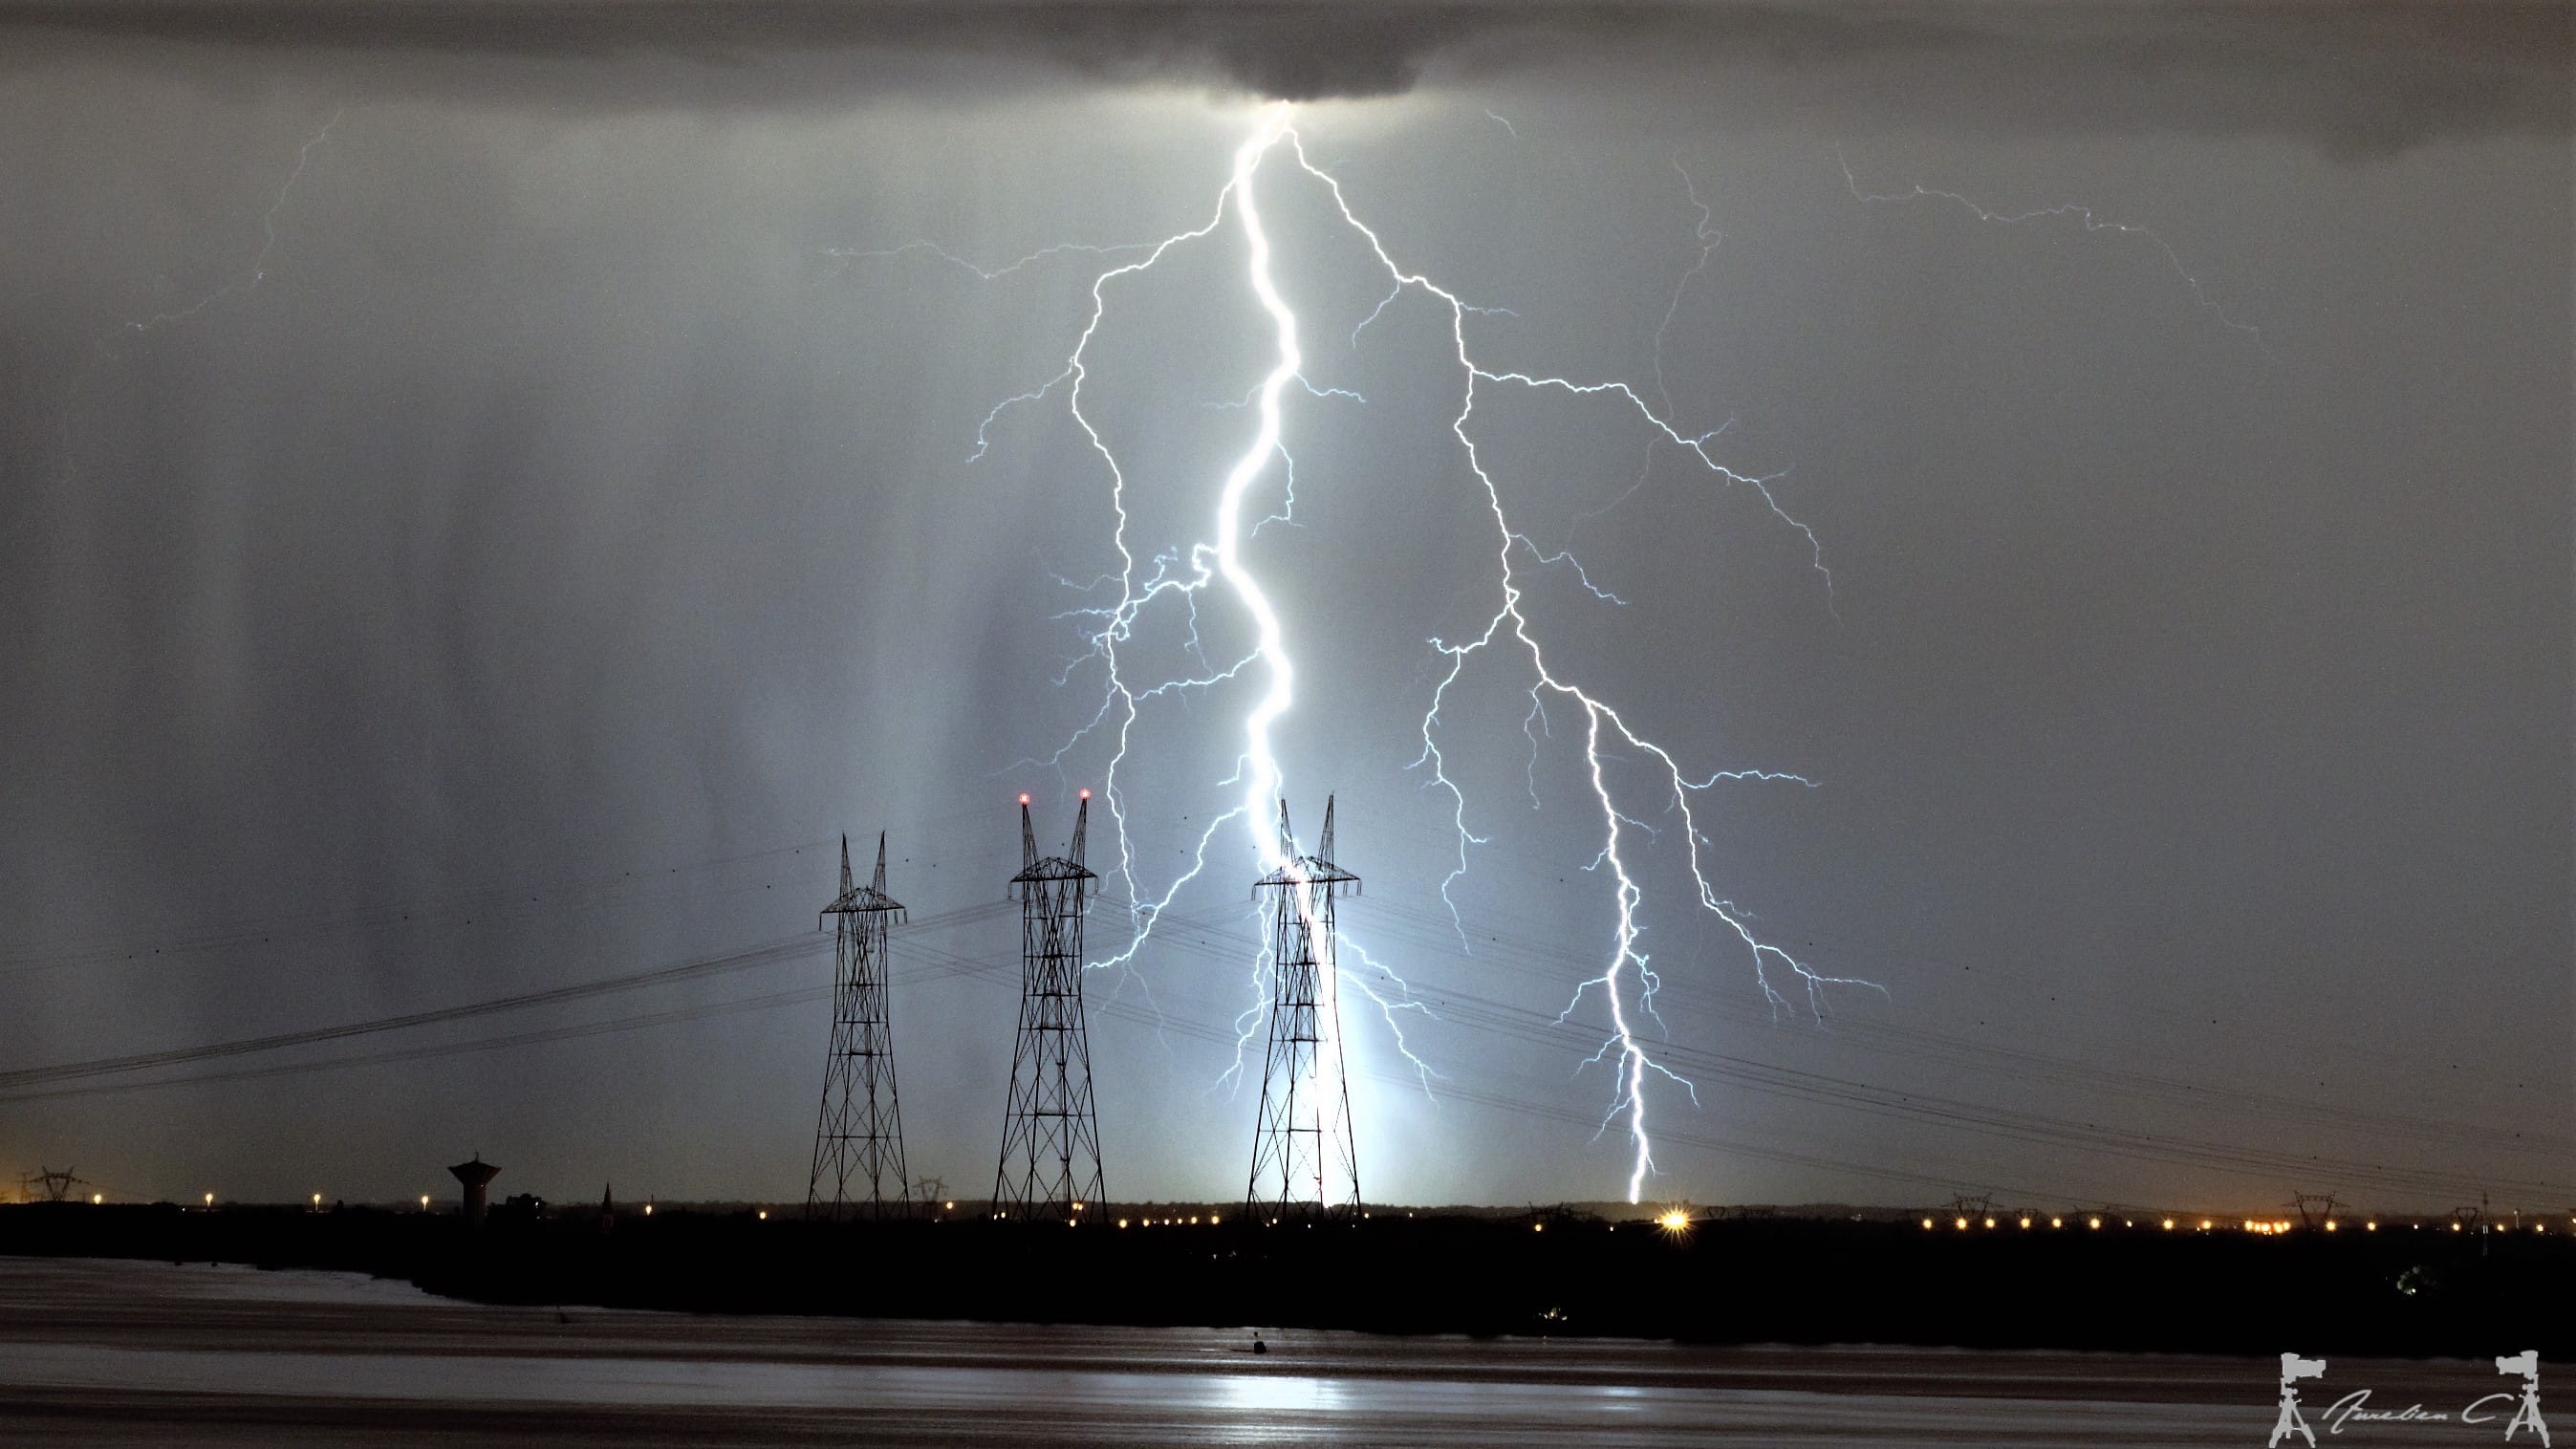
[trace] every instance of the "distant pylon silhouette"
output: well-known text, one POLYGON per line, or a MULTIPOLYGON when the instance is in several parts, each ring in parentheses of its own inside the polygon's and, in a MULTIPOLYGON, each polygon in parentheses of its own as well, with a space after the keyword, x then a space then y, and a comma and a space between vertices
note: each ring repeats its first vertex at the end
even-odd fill
POLYGON ((993 1197, 995 1213, 1017 1220, 1066 1221, 1101 1220, 1103 1189, 1082 996, 1083 926, 1088 884, 1096 878, 1083 864, 1089 790, 1084 790, 1067 857, 1038 857, 1026 796, 1022 796, 1023 869, 1010 882, 1023 908, 1023 986, 1004 1134, 993 1197))
POLYGON ((835 920, 835 987, 833 1027, 817 1130, 807 1209, 808 1217, 905 1216, 910 1209, 888 1011, 887 968, 889 923, 906 909, 886 894, 885 842, 882 833, 872 885, 855 884, 845 835, 842 841, 839 893, 821 914, 835 920))
POLYGON ((1265 1073, 1247 1194, 1247 1212, 1254 1222, 1357 1215, 1361 1201, 1337 1005, 1335 898, 1361 881, 1334 863, 1333 803, 1330 796, 1317 853, 1300 856, 1290 830, 1286 803, 1281 801, 1279 822, 1281 867, 1257 881, 1255 891, 1271 893, 1274 992, 1265 1073))

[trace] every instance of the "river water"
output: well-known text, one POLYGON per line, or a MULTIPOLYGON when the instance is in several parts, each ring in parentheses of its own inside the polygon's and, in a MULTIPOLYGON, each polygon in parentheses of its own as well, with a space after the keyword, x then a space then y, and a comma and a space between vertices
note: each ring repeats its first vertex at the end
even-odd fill
MULTIPOLYGON (((476 1307, 356 1275, 124 1261, 0 1259, 0 1444, 163 1445, 871 1444, 914 1446, 1180 1445, 1595 1446, 2183 1446, 2264 1444, 2277 1414, 2274 1360, 1840 1347, 1703 1348, 1612 1340, 1480 1340, 1275 1331, 1258 1357, 1243 1330, 1104 1328, 476 1307)), ((2470 1401, 2508 1387, 2487 1364, 2339 1360, 2303 1397, 2319 1443, 2383 1446, 2499 1444, 2513 1405, 2486 1404, 2477 1423, 2460 1421, 2470 1401), (2379 1413, 2419 1405, 2442 1420, 2327 1420, 2332 1401, 2362 1387, 2379 1413)))

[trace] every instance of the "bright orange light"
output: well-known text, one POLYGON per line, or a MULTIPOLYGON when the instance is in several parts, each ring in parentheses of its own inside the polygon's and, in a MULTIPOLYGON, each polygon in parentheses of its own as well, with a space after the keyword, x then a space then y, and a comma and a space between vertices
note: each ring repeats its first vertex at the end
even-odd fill
POLYGON ((103 1195, 94 1193, 92 1200, 93 1205, 103 1205, 103 1195))
POLYGON ((2199 1228, 2203 1231, 2208 1231, 2213 1225, 2210 1220, 2202 1220, 2199 1228))
POLYGON ((767 1218, 768 1214, 766 1210, 760 1210, 757 1214, 757 1219, 764 1222, 767 1218))
POLYGON ((2331 1232, 2337 1231, 2338 1224, 2333 1220, 2329 1219, 2324 1223, 2324 1231, 2331 1232))
POLYGON ((1933 1229, 1935 1225, 1932 1218, 1927 1217, 1922 1220, 1922 1226, 1928 1230, 1933 1229))
POLYGON ((2102 1223, 2101 1219, 2097 1216, 2088 1218, 2087 1225, 2089 1229, 2097 1230, 2101 1227, 2102 1223))
POLYGON ((2365 1225, 2366 1231, 2375 1232, 2378 1224, 2374 1221, 2367 1221, 2365 1225))
POLYGON ((2019 1227, 2026 1230, 2032 1226, 2032 1219, 2026 1216, 2019 1219, 2019 1227))
POLYGON ((1968 1220, 1963 1216, 1956 1219, 1954 1225, 1957 1230, 1966 1230, 1969 1225, 1968 1220))
MULTIPOLYGON (((1680 1208, 1672 1208, 1657 1216, 1656 1221, 1660 1228, 1667 1233, 1677 1235, 1686 1233, 1691 1229, 1692 1223, 1688 1213, 1680 1208)), ((1925 1227, 1931 1226, 1930 1219, 1925 1219, 1925 1227)))
POLYGON ((2050 1220, 2050 1225, 2052 1229, 2062 1228, 2062 1220, 2053 1216, 2050 1220))
POLYGON ((2175 1227, 2175 1221, 2170 1218, 2162 1220, 2162 1229, 2169 1231, 2175 1227))
POLYGON ((1989 1230, 1995 1227, 1995 1219, 1988 1217, 1983 1220, 1983 1226, 1989 1230))

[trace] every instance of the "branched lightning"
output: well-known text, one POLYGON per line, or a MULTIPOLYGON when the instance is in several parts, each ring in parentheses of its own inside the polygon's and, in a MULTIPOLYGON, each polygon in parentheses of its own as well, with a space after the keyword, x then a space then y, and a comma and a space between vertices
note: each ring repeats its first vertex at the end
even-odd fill
POLYGON ((345 117, 345 108, 336 112, 319 130, 300 145, 294 163, 261 219, 262 242, 245 275, 226 281, 188 305, 122 324, 110 337, 143 334, 194 316, 227 297, 254 291, 266 281, 268 261, 278 242, 276 221, 305 172, 314 153, 327 142, 331 131, 345 117))
POLYGON ((1941 199, 1961 207, 1981 222, 1999 225, 2019 225, 2049 220, 2074 220, 2087 233, 2111 233, 2143 238, 2158 249, 2197 305, 2229 328, 2247 335, 2268 354, 2261 328, 2232 317, 2207 290, 2201 278, 2185 265, 2178 251, 2165 237, 2147 225, 2104 218, 2095 207, 2077 203, 2056 203, 2019 212, 2004 212, 1986 206, 1961 193, 1916 184, 1901 192, 1864 193, 1848 160, 1837 147, 1835 156, 1851 194, 1866 205, 1941 199))
MULTIPOLYGON (((1087 647, 1067 665, 1065 680, 1097 663, 1102 681, 1099 707, 1041 764, 1059 764, 1078 743, 1101 734, 1110 741, 1103 795, 1118 830, 1120 878, 1134 909, 1127 943, 1092 967, 1130 967, 1179 893, 1205 871, 1218 831, 1239 819, 1261 868, 1301 878, 1298 851, 1269 827, 1284 782, 1272 735, 1294 704, 1297 674, 1288 629, 1244 554, 1244 542, 1293 510, 1293 462, 1284 445, 1283 400, 1293 384, 1316 399, 1361 399, 1307 379, 1298 316, 1278 290, 1255 180, 1275 153, 1327 194, 1341 222, 1367 245, 1389 290, 1349 334, 1350 343, 1410 293, 1444 309, 1463 400, 1449 426, 1492 519, 1497 606, 1475 638, 1428 643, 1445 665, 1422 713, 1417 767, 1448 799, 1458 854, 1440 889, 1465 942, 1451 890, 1467 872, 1475 834, 1466 790, 1445 768, 1442 707, 1472 660, 1488 652, 1524 660, 1529 674, 1532 801, 1542 734, 1552 740, 1551 701, 1581 716, 1582 761, 1605 834, 1596 866, 1610 874, 1617 917, 1602 971, 1575 986, 1561 1022, 1596 991, 1610 1018, 1607 1034, 1586 1065, 1609 1064, 1615 1081, 1601 1131, 1622 1123, 1632 1151, 1627 1194, 1636 1202, 1653 1167, 1646 1086, 1650 1075, 1675 1083, 1697 1101, 1694 1085, 1654 1059, 1632 1022, 1636 1014, 1659 1023, 1653 999, 1661 983, 1641 942, 1646 893, 1630 860, 1631 831, 1654 837, 1610 780, 1613 762, 1647 766, 1652 803, 1677 816, 1699 908, 1726 922, 1747 951, 1758 987, 1772 1007, 1824 1013, 1826 987, 1875 984, 1823 974, 1755 933, 1748 915, 1719 894, 1709 878, 1695 800, 1724 782, 1814 782, 1775 770, 1723 770, 1697 776, 1551 659, 1523 605, 1522 567, 1567 570, 1593 600, 1622 605, 1569 550, 1547 548, 1512 521, 1502 488, 1481 455, 1472 424, 1485 392, 1498 389, 1606 404, 1640 422, 1648 441, 1693 459, 1722 486, 1748 488, 1773 517, 1801 537, 1830 609, 1833 583, 1817 533, 1785 508, 1768 477, 1737 472, 1709 450, 1724 428, 1694 434, 1674 425, 1658 362, 1654 403, 1632 385, 1498 369, 1476 360, 1469 320, 1517 314, 1474 303, 1399 261, 1354 208, 1338 179, 1310 158, 1283 102, 1262 110, 1205 222, 1152 243, 1115 250, 1142 253, 1093 277, 1089 315, 1061 369, 1037 386, 997 402, 978 425, 971 461, 991 449, 993 424, 1011 409, 1058 395, 1104 467, 1110 487, 1118 570, 1076 590, 1086 601, 1062 617, 1081 622, 1087 647), (1223 406, 1253 410, 1253 433, 1217 486, 1210 538, 1141 562, 1129 537, 1128 478, 1083 403, 1090 347, 1105 318, 1110 289, 1223 228, 1231 217, 1247 248, 1246 285, 1271 326, 1275 356, 1258 385, 1223 406), (1201 828, 1185 867, 1159 889, 1141 889, 1118 776, 1142 709, 1160 697, 1231 685, 1259 687, 1242 720, 1242 749, 1224 786, 1241 789, 1238 801, 1201 828), (1199 671, 1149 682, 1132 678, 1121 650, 1157 600, 1181 611, 1199 671), (1226 598, 1252 627, 1253 645, 1219 669, 1196 649, 1201 594, 1226 598), (1278 460, 1286 484, 1278 509, 1258 516, 1248 499, 1278 460)), ((1410 1047, 1398 1015, 1427 1012, 1400 975, 1343 935, 1336 953, 1361 967, 1347 977, 1376 1005, 1395 1046, 1428 1089, 1439 1074, 1410 1047)), ((1237 1059, 1220 1081, 1238 1080, 1266 1001, 1274 949, 1266 927, 1252 973, 1257 1000, 1240 1019, 1237 1059)), ((1682 177, 1699 212, 1699 258, 1676 285, 1656 346, 1720 240, 1687 172, 1682 177)), ((926 241, 863 255, 934 254, 992 281, 1044 256, 1108 248, 1052 247, 1003 268, 979 268, 926 241)), ((1291 895, 1313 925, 1309 889, 1291 895)))
POLYGON ((823 248, 819 254, 846 263, 861 260, 892 259, 921 253, 959 268, 987 282, 1003 279, 1039 262, 1062 256, 1110 257, 1148 249, 1148 244, 1105 244, 1062 243, 1048 246, 996 267, 986 267, 962 257, 933 241, 915 240, 893 248, 863 249, 843 247, 823 248))
POLYGON ((92 339, 67 387, 62 414, 62 454, 66 480, 70 476, 76 455, 73 434, 82 392, 95 372, 118 359, 116 344, 191 319, 226 299, 255 292, 266 282, 270 258, 279 242, 277 222, 316 153, 345 116, 343 107, 298 147, 294 161, 260 219, 262 240, 244 273, 228 278, 186 304, 117 323, 92 339))

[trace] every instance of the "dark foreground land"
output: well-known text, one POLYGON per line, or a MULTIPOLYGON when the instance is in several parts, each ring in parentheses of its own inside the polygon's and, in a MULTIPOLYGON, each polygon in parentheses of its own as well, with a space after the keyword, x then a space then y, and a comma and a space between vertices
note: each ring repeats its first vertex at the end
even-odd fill
MULTIPOLYGON (((100 1259, 0 1258, 0 1445, 130 1446, 387 1446, 484 1449, 572 1446, 880 1445, 907 1448, 1401 1446, 1405 1449, 1688 1449, 1722 1442, 1774 1449, 2175 1449, 2259 1445, 2274 1420, 2276 1363, 2267 1359, 1861 1347, 1734 1347, 1595 1338, 1394 1337, 1273 1329, 1256 1357, 1243 1330, 657 1313, 466 1304, 355 1274, 100 1259)), ((2487 1397, 2514 1386, 2484 1362, 2334 1358, 2305 1397, 2320 1442, 2404 1449, 2458 1449, 2495 1442, 2511 1403, 2487 1397), (2352 1424, 2335 1439, 2327 1405, 2362 1390, 2383 1410, 2416 1404, 2447 1419, 2352 1424)))
POLYGON ((1915 1223, 1772 1220, 1704 1222, 1679 1235, 1637 1223, 1381 1217, 1350 1225, 1049 1226, 977 1220, 826 1224, 726 1212, 492 1222, 472 1230, 453 1216, 376 1211, 63 1205, 0 1207, 0 1255, 101 1257, 358 1271, 478 1303, 1002 1321, 1654 1338, 1705 1343, 1858 1343, 2272 1355, 2284 1352, 2475 1358, 2536 1348, 2546 1357, 2576 1357, 2576 1237, 2566 1232, 2448 1232, 2445 1225, 2271 1235, 2161 1228, 1925 1230, 1915 1223))

